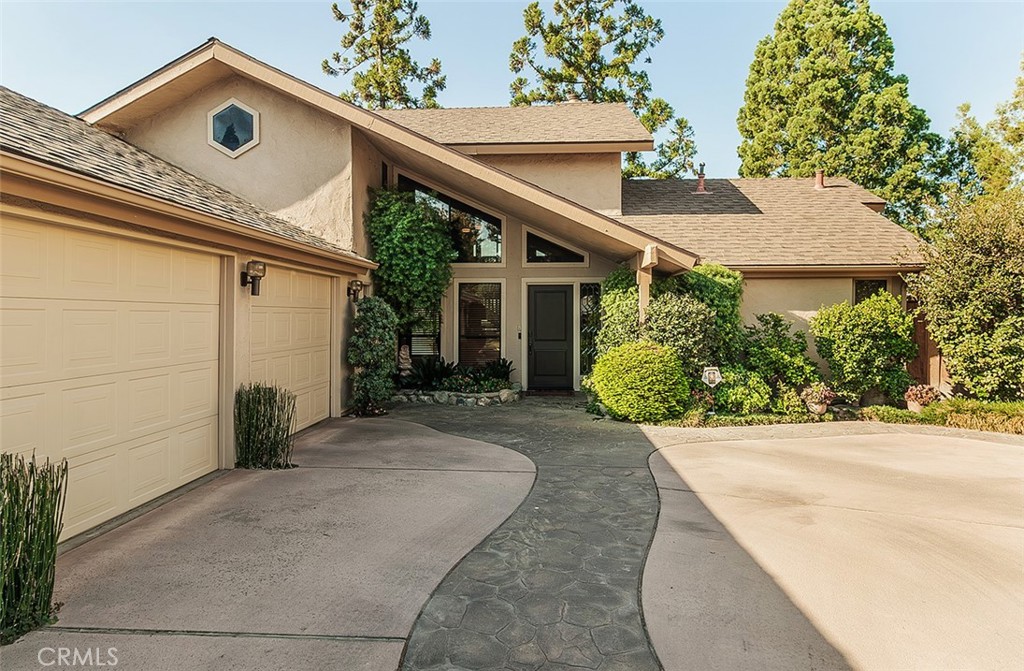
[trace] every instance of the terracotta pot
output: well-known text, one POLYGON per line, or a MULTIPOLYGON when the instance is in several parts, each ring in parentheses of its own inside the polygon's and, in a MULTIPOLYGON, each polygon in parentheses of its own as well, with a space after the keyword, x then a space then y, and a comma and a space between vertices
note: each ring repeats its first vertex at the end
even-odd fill
POLYGON ((819 415, 823 415, 827 411, 829 406, 825 403, 821 403, 807 402, 806 404, 808 409, 812 414, 819 415))
POLYGON ((907 401, 907 409, 912 412, 917 413, 921 413, 923 408, 922 404, 918 402, 914 401, 907 401))

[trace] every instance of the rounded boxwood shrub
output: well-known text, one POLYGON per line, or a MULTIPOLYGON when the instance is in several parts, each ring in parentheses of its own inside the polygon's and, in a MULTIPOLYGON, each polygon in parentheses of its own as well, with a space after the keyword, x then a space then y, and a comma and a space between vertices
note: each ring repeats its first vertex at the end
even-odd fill
POLYGON ((394 393, 394 377, 396 370, 397 319, 391 307, 381 298, 369 296, 358 301, 348 348, 348 362, 356 368, 353 378, 353 404, 357 413, 364 415, 375 415, 384 413, 384 405, 394 393))
POLYGON ((627 343, 614 348, 598 358, 589 381, 589 386, 613 417, 638 422, 655 422, 679 416, 685 411, 689 395, 689 389, 683 367, 676 353, 670 348, 647 341, 627 343))

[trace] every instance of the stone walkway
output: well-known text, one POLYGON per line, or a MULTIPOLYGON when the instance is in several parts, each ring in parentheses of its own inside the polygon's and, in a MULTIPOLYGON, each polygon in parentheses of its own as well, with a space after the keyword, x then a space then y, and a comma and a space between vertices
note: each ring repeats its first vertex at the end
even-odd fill
POLYGON ((531 493, 511 516, 453 569, 427 602, 412 631, 404 659, 404 670, 423 671, 438 669, 482 669, 549 670, 575 668, 640 671, 662 669, 645 631, 639 597, 641 574, 658 516, 658 493, 646 461, 653 448, 636 426, 593 420, 570 400, 545 399, 528 399, 518 406, 471 409, 436 406, 404 406, 393 417, 418 422, 451 434, 467 436, 508 447, 528 456, 537 466, 537 478, 531 493))

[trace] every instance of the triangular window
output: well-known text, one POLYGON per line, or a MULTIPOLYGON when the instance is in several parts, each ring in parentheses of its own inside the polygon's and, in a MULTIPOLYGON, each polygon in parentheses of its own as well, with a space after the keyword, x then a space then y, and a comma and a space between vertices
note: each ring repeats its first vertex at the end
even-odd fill
POLYGON ((527 232, 526 239, 526 263, 585 263, 585 258, 583 254, 546 239, 531 232, 527 232))

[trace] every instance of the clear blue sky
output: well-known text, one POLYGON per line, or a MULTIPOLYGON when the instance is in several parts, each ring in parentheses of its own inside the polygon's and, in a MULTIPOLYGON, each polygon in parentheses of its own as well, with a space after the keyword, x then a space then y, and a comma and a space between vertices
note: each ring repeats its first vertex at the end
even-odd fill
MULTIPOLYGON (((0 2, 0 83, 69 113, 77 113, 214 36, 280 69, 330 91, 340 91, 346 82, 321 74, 320 61, 335 49, 342 27, 331 19, 330 2, 102 2, 0 2)), ((1024 46, 1024 2, 877 2, 871 4, 885 19, 895 44, 897 70, 909 76, 912 101, 928 112, 933 128, 944 134, 953 123, 956 105, 969 100, 982 120, 990 117, 995 104, 1009 97, 1024 46)), ((713 176, 732 176, 738 170, 736 116, 756 41, 770 32, 784 1, 734 2, 644 2, 652 14, 663 20, 666 37, 651 53, 653 62, 648 68, 656 94, 666 98, 695 128, 700 158, 713 176)), ((444 106, 505 105, 508 101, 508 55, 512 41, 522 34, 521 10, 528 2, 436 2, 420 0, 420 8, 432 22, 433 40, 412 50, 423 60, 436 54, 442 60, 449 87, 439 98, 444 106)))

